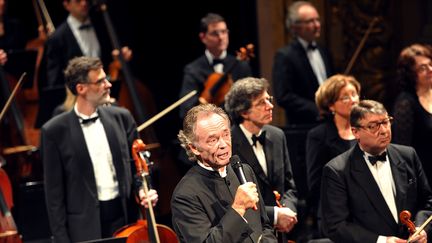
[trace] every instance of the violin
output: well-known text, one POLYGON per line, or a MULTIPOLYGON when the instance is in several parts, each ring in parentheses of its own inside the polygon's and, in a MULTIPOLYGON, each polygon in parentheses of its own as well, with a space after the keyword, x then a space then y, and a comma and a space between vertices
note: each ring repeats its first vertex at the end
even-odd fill
POLYGON ((407 243, 410 243, 411 239, 417 236, 432 220, 432 215, 417 229, 414 223, 410 220, 411 216, 411 214, 409 211, 405 210, 403 210, 399 215, 399 217, 401 221, 402 224, 406 225, 410 234, 409 239, 408 237, 407 243))
POLYGON ((233 65, 229 67, 225 73, 214 73, 210 74, 204 84, 204 89, 201 93, 199 97, 199 102, 203 104, 212 103, 218 106, 222 104, 224 100, 226 94, 230 89, 233 83, 230 73, 236 66, 240 61, 246 61, 250 60, 250 58, 254 57, 254 44, 249 44, 245 47, 241 47, 237 53, 236 57, 237 61, 233 65))
MULTIPOLYGON (((136 223, 122 227, 114 233, 114 237, 120 238, 127 237, 127 243, 141 242, 146 240, 152 243, 178 243, 179 241, 173 230, 167 226, 158 224, 156 223, 152 204, 149 199, 147 203, 147 208, 140 206, 142 214, 147 220, 138 220, 136 223)), ((148 165, 150 164, 149 159, 150 153, 146 150, 146 146, 141 139, 137 139, 133 142, 132 149, 132 156, 134 158, 137 176, 142 180, 142 184, 145 194, 148 194, 149 189, 149 183, 150 175, 148 165)))

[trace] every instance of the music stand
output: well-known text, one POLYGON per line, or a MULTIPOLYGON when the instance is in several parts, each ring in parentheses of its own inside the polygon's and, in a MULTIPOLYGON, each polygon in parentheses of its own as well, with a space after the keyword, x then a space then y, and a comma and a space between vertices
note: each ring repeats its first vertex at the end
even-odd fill
POLYGON ((32 88, 34 78, 35 70, 37 55, 37 51, 33 50, 16 49, 12 49, 7 51, 7 61, 4 66, 4 70, 9 74, 17 78, 17 79, 25 72, 27 73, 26 77, 23 83, 23 89, 32 88))
POLYGON ((107 238, 94 240, 85 241, 77 242, 80 243, 126 243, 127 241, 127 237, 118 238, 112 237, 111 238, 107 238))

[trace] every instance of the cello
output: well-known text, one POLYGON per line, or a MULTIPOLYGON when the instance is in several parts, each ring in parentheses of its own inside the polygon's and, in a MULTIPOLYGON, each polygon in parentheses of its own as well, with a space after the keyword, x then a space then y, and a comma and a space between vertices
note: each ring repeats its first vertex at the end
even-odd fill
POLYGON ((214 73, 210 74, 204 84, 204 89, 201 93, 198 99, 200 103, 204 104, 208 103, 212 103, 219 106, 224 102, 225 95, 230 89, 233 83, 230 73, 236 66, 240 61, 246 61, 250 60, 250 58, 254 57, 254 48, 253 44, 249 44, 244 47, 240 48, 236 56, 237 61, 231 66, 227 69, 225 73, 214 73))
MULTIPOLYGON (((147 208, 141 207, 141 213, 145 216, 146 220, 139 219, 137 222, 123 227, 118 230, 114 233, 114 237, 119 238, 127 237, 127 243, 141 242, 145 240, 152 243, 178 243, 179 241, 176 235, 172 229, 164 225, 156 224, 154 213, 151 201, 149 199, 147 203, 147 208)), ((150 164, 149 159, 150 153, 146 150, 146 146, 141 139, 137 139, 133 142, 132 149, 132 154, 135 164, 137 176, 142 180, 142 184, 145 194, 148 194, 149 188, 149 183, 150 175, 148 165, 150 164)))

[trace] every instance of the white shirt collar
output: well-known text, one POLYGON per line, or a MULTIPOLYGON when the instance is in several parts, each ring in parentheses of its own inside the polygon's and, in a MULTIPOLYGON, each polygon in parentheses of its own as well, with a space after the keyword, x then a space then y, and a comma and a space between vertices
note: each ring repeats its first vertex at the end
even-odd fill
POLYGON ((197 162, 199 166, 200 166, 205 169, 209 171, 214 171, 218 172, 221 177, 224 178, 226 177, 227 173, 226 166, 223 167, 223 171, 220 171, 216 170, 213 168, 209 166, 204 165, 201 161, 198 160, 197 162))
MULTIPOLYGON (((299 37, 297 37, 300 43, 307 52, 308 48, 307 50, 309 43, 305 40, 299 37)), ((313 45, 317 45, 316 41, 312 41, 311 44, 313 45)))
MULTIPOLYGON (((241 130, 242 130, 246 137, 250 145, 253 145, 252 135, 254 135, 246 129, 243 125, 244 124, 240 124, 239 126, 241 130)), ((263 130, 261 129, 257 135, 255 136, 260 136, 263 130)))
POLYGON ((227 56, 227 52, 226 50, 222 52, 222 54, 218 57, 213 56, 207 48, 205 51, 205 55, 209 63, 211 64, 213 63, 213 59, 223 59, 227 56))
POLYGON ((74 110, 77 116, 81 118, 86 119, 92 118, 98 116, 98 111, 96 108, 96 111, 89 116, 86 115, 79 112, 77 108, 77 104, 74 105, 74 110))

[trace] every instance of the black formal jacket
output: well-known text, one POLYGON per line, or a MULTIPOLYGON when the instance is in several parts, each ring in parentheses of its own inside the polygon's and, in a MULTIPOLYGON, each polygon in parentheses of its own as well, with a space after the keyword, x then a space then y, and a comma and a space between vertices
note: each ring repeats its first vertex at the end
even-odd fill
MULTIPOLYGON (((183 78, 182 85, 179 95, 180 98, 184 96, 195 89, 198 93, 180 105, 180 118, 183 119, 186 114, 188 110, 199 103, 198 99, 205 86, 204 85, 208 78, 214 71, 213 66, 209 64, 207 57, 204 54, 192 62, 186 65, 184 69, 184 74, 183 78)), ((224 72, 231 71, 230 73, 232 76, 232 80, 235 81, 241 78, 247 77, 252 75, 252 72, 248 62, 244 61, 238 61, 235 56, 228 54, 223 60, 224 72)))
POLYGON ((232 126, 232 148, 233 154, 237 154, 243 163, 249 164, 252 168, 258 180, 258 184, 266 206, 266 211, 271 221, 274 219, 274 206, 276 206, 276 201, 273 192, 275 189, 282 195, 281 203, 295 212, 297 211, 297 192, 294 180, 289 157, 286 138, 282 130, 274 126, 269 125, 265 125, 262 130, 265 132, 265 141, 264 150, 266 158, 268 174, 266 176, 254 152, 252 147, 241 129, 238 125, 232 126))
MULTIPOLYGON (((395 236, 406 239, 408 236, 406 227, 400 223, 396 223, 373 176, 368 167, 359 146, 357 145, 330 161, 323 169, 322 184, 321 188, 322 226, 325 235, 335 242, 369 243, 376 242, 379 235, 386 236, 395 236)), ((432 192, 415 150, 412 147, 390 144, 387 149, 396 191, 395 200, 398 214, 404 210, 409 210, 413 216, 413 220, 418 227, 432 214, 432 192)), ((430 236, 430 226, 426 230, 430 236)))
MULTIPOLYGON (((257 206, 258 210, 248 209, 242 218, 231 206, 240 183, 230 165, 227 166, 227 176, 223 179, 218 172, 207 170, 196 164, 186 174, 177 185, 172 196, 171 206, 173 227, 177 234, 181 242, 190 243, 215 242, 222 242, 226 243, 237 242, 277 242, 264 209, 264 204, 260 195, 260 200, 257 206)), ((246 180, 257 183, 255 176, 252 170, 248 165, 244 165, 243 167, 246 180)))
POLYGON ((325 122, 315 127, 308 132, 306 142, 306 156, 307 178, 309 192, 308 193, 308 205, 312 207, 314 215, 316 214, 318 208, 320 196, 321 180, 322 170, 326 163, 327 163, 332 159, 346 151, 356 144, 355 139, 351 140, 345 140, 340 137, 337 129, 333 120, 330 119, 325 122))
MULTIPOLYGON (((319 117, 319 113, 314 101, 315 97, 315 93, 319 86, 318 80, 315 75, 307 57, 305 50, 296 37, 290 44, 278 50, 275 55, 274 60, 272 78, 274 87, 273 88, 276 100, 279 105, 285 109, 287 120, 290 124, 307 124, 316 123, 319 117)), ((328 78, 333 74, 333 68, 331 59, 329 53, 322 47, 318 46, 318 49, 323 59, 328 78)))
MULTIPOLYGON (((79 120, 74 110, 60 114, 53 118, 44 125, 41 130, 41 150, 44 167, 44 178, 47 209, 52 232, 55 242, 76 242, 101 238, 101 228, 98 196, 93 167, 79 120)), ((133 208, 127 205, 136 205, 131 198, 133 182, 132 175, 133 162, 131 155, 131 148, 133 140, 137 138, 136 124, 128 110, 112 106, 98 108, 98 113, 105 130, 111 151, 119 187, 119 191, 125 217, 131 222, 136 221, 133 208)))

